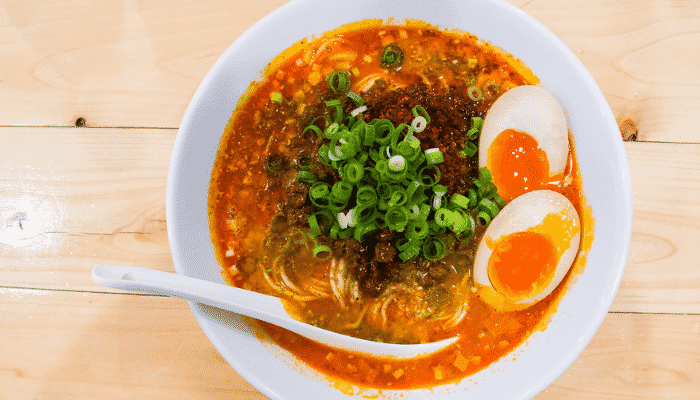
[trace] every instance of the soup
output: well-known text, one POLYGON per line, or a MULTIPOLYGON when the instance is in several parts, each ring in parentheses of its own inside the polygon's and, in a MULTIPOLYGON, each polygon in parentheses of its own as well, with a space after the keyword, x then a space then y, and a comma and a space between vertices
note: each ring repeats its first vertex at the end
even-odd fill
MULTIPOLYGON (((212 239, 226 279, 232 285, 286 299, 287 310, 295 317, 322 328, 370 340, 397 343, 423 343, 459 335, 458 343, 434 355, 407 360, 380 358, 329 348, 268 324, 261 324, 275 341, 309 365, 329 375, 360 385, 382 388, 422 387, 455 380, 481 369, 509 352, 529 335, 553 307, 563 288, 552 266, 547 282, 550 291, 529 303, 528 291, 538 285, 539 271, 527 272, 536 276, 521 289, 507 282, 524 279, 522 274, 508 278, 503 272, 494 288, 481 282, 474 263, 490 223, 517 201, 494 183, 504 181, 504 171, 480 164, 479 135, 489 131, 488 112, 501 96, 515 88, 539 83, 524 65, 467 33, 444 31, 416 21, 403 26, 384 25, 376 21, 364 21, 294 45, 269 65, 263 80, 253 83, 238 104, 221 139, 210 186, 209 201, 212 239), (511 300, 500 295, 506 287, 519 294, 511 300)), ((564 171, 517 189, 529 195, 543 190, 561 193, 578 209, 580 189, 575 160, 566 143, 564 171)), ((486 246, 506 260, 507 248, 544 231, 542 220, 526 235, 509 236, 508 244, 486 246)), ((538 142, 525 132, 518 143, 534 140, 533 152, 539 148, 538 142)), ((502 271, 492 260, 488 271, 502 271)), ((530 178, 529 164, 519 173, 530 178)))

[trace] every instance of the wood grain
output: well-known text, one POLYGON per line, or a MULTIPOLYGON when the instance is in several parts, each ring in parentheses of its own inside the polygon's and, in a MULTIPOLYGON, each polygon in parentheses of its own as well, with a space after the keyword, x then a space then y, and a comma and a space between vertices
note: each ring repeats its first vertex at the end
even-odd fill
MULTIPOLYGON (((265 398, 243 379, 221 358, 200 330, 185 301, 153 296, 67 292, 61 291, 0 289, 0 328, 4 334, 0 346, 0 398, 27 399, 123 399, 128 398, 215 399, 233 398, 260 399, 265 398)), ((536 399, 666 399, 693 398, 700 388, 700 349, 697 344, 700 315, 682 316, 614 313, 608 315, 601 328, 583 353, 569 369, 536 399)))
POLYGON ((540 21, 562 39, 589 71, 601 89, 616 116, 633 119, 639 131, 638 141, 699 142, 700 136, 694 116, 700 113, 700 76, 697 72, 700 68, 700 3, 691 1, 666 2, 649 0, 610 1, 604 0, 584 1, 535 0, 522 5, 524 10, 540 21))
POLYGON ((257 399, 266 398, 237 374, 221 357, 198 326, 185 301, 152 296, 147 296, 4 289, 0 291, 0 330, 4 333, 0 342, 0 398, 7 399, 222 399, 234 397, 257 399))
MULTIPOLYGON (((115 2, 68 0, 57 2, 28 0, 0 3, 0 341, 0 399, 266 399, 223 360, 204 335, 184 301, 155 296, 118 293, 95 285, 89 271, 97 263, 130 264, 172 272, 165 217, 165 194, 168 163, 182 115, 201 80, 226 48, 251 25, 287 0, 154 0, 115 2), (89 128, 71 128, 81 116, 89 128)), ((628 263, 612 308, 594 339, 572 366, 536 399, 611 400, 700 398, 700 245, 700 134, 696 121, 700 107, 700 1, 623 0, 510 0, 551 29, 579 58, 600 87, 619 122, 644 143, 626 143, 634 195, 634 222, 628 263)))
POLYGON ((43 287, 97 290, 88 273, 95 263, 123 263, 173 271, 168 245, 165 216, 165 191, 168 166, 176 131, 165 129, 20 128, 0 128, 0 209, 0 281, 4 286, 27 287, 43 287))
POLYGON ((180 0, 176 1, 113 2, 70 0, 55 4, 33 0, 7 3, 0 7, 0 52, 5 62, 12 62, 13 68, 0 68, 0 125, 31 125, 72 126, 78 117, 85 117, 88 126, 177 127, 194 92, 206 73, 227 47, 252 24, 286 1, 282 0, 257 1, 253 0, 217 1, 180 0))
POLYGON ((697 399, 700 392, 700 349, 697 345, 700 334, 700 315, 669 315, 610 313, 606 318, 601 327, 579 358, 548 388, 534 399, 540 400, 569 399, 575 400, 612 399, 697 399))
MULTIPOLYGON (((251 25, 285 1, 281 0, 256 1, 246 0, 201 2, 196 0, 127 2, 108 2, 68 0, 56 6, 33 0, 7 4, 0 8, 0 53, 13 67, 0 69, 0 125, 72 126, 78 117, 84 117, 88 126, 105 127, 177 127, 194 92, 209 69, 228 46, 251 25)), ((549 0, 526 1, 512 0, 515 5, 520 6, 559 36, 579 58, 601 88, 616 116, 634 121, 639 131, 638 140, 655 141, 700 142, 694 116, 700 113, 700 28, 700 3, 688 1, 677 2, 641 1, 590 1, 584 2, 549 0)))
POLYGON ((697 264, 700 259, 700 248, 697 244, 700 237, 700 145, 695 144, 627 143, 625 147, 629 158, 633 195, 633 216, 632 237, 626 269, 612 309, 618 311, 647 312, 700 313, 700 269, 697 264))

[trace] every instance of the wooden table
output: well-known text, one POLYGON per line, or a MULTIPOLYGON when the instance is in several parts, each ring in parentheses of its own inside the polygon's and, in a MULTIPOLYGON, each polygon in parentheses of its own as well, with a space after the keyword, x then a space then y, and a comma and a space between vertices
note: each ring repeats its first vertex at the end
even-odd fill
MULTIPOLYGON (((166 232, 165 193, 169 157, 183 113, 203 77, 232 40, 285 0, 68 1, 0 1, 0 399, 265 399, 218 355, 195 321, 184 300, 106 290, 93 282, 89 272, 96 263, 119 263, 173 271, 166 232)), ((692 1, 512 0, 560 36, 591 72, 628 134, 638 132, 637 142, 626 142, 634 194, 634 225, 629 259, 617 297, 605 321, 582 355, 537 399, 700 399, 700 98, 700 3, 692 1)))

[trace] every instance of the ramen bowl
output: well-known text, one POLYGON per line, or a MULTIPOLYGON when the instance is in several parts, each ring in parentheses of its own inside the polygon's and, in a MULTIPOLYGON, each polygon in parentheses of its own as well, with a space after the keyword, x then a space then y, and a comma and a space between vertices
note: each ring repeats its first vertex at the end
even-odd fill
POLYGON ((625 266, 631 233, 632 201, 628 164, 618 129, 610 109, 593 79, 573 53, 550 31, 531 17, 507 3, 494 0, 383 1, 358 0, 352 1, 294 0, 272 12, 239 37, 220 58, 198 88, 183 118, 172 155, 168 179, 166 204, 169 238, 174 265, 178 273, 215 282, 224 282, 212 244, 208 214, 208 189, 220 139, 238 101, 251 82, 259 78, 262 70, 280 53, 302 39, 318 36, 339 26, 366 19, 380 19, 398 24, 403 20, 420 20, 442 28, 456 29, 470 33, 523 61, 562 105, 568 124, 580 171, 582 186, 593 234, 585 253, 582 271, 567 286, 547 324, 509 354, 480 371, 460 380, 419 389, 389 390, 356 387, 315 371, 264 337, 254 322, 243 319, 238 315, 193 302, 189 304, 202 329, 227 362, 260 391, 273 399, 342 399, 349 398, 456 399, 483 398, 528 399, 545 389, 578 357, 601 324, 613 300, 625 266))

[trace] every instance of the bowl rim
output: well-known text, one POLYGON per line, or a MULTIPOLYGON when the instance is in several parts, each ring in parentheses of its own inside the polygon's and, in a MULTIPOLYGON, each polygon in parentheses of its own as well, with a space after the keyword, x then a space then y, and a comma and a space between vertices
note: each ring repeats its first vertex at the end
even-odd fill
MULTIPOLYGON (((284 4, 259 20, 236 39, 219 58, 207 74, 195 92, 183 117, 173 149, 169 167, 166 194, 166 217, 168 222, 168 236, 175 268, 178 273, 186 273, 183 249, 177 247, 183 240, 175 204, 184 201, 173 188, 178 186, 177 179, 180 175, 179 164, 185 156, 190 140, 188 127, 197 122, 196 105, 204 103, 207 89, 226 66, 228 59, 262 30, 269 29, 271 24, 288 12, 301 5, 312 4, 318 0, 293 0, 284 4)), ((621 156, 615 171, 623 184, 618 188, 620 197, 627 206, 619 208, 623 211, 619 216, 623 234, 619 239, 618 246, 626 250, 615 253, 614 258, 609 264, 618 266, 609 285, 612 289, 600 305, 606 311, 598 313, 596 319, 589 324, 587 329, 578 334, 579 339, 560 360, 557 365, 545 374, 518 398, 524 399, 532 397, 550 385, 582 352, 602 323, 614 299, 623 274, 631 238, 632 212, 632 196, 630 174, 625 150, 621 140, 612 143, 614 152, 621 156)), ((515 6, 502 0, 479 0, 478 2, 487 3, 509 13, 533 29, 575 68, 575 73, 591 91, 591 95, 597 103, 604 104, 606 109, 599 110, 600 116, 609 129, 617 129, 612 113, 602 93, 592 77, 572 51, 551 31, 534 18, 515 6)), ((222 350, 228 343, 216 333, 199 303, 189 302, 192 312, 208 338, 231 366, 250 383, 269 397, 282 400, 287 398, 284 393, 279 393, 270 388, 265 381, 251 371, 243 364, 222 350)))

